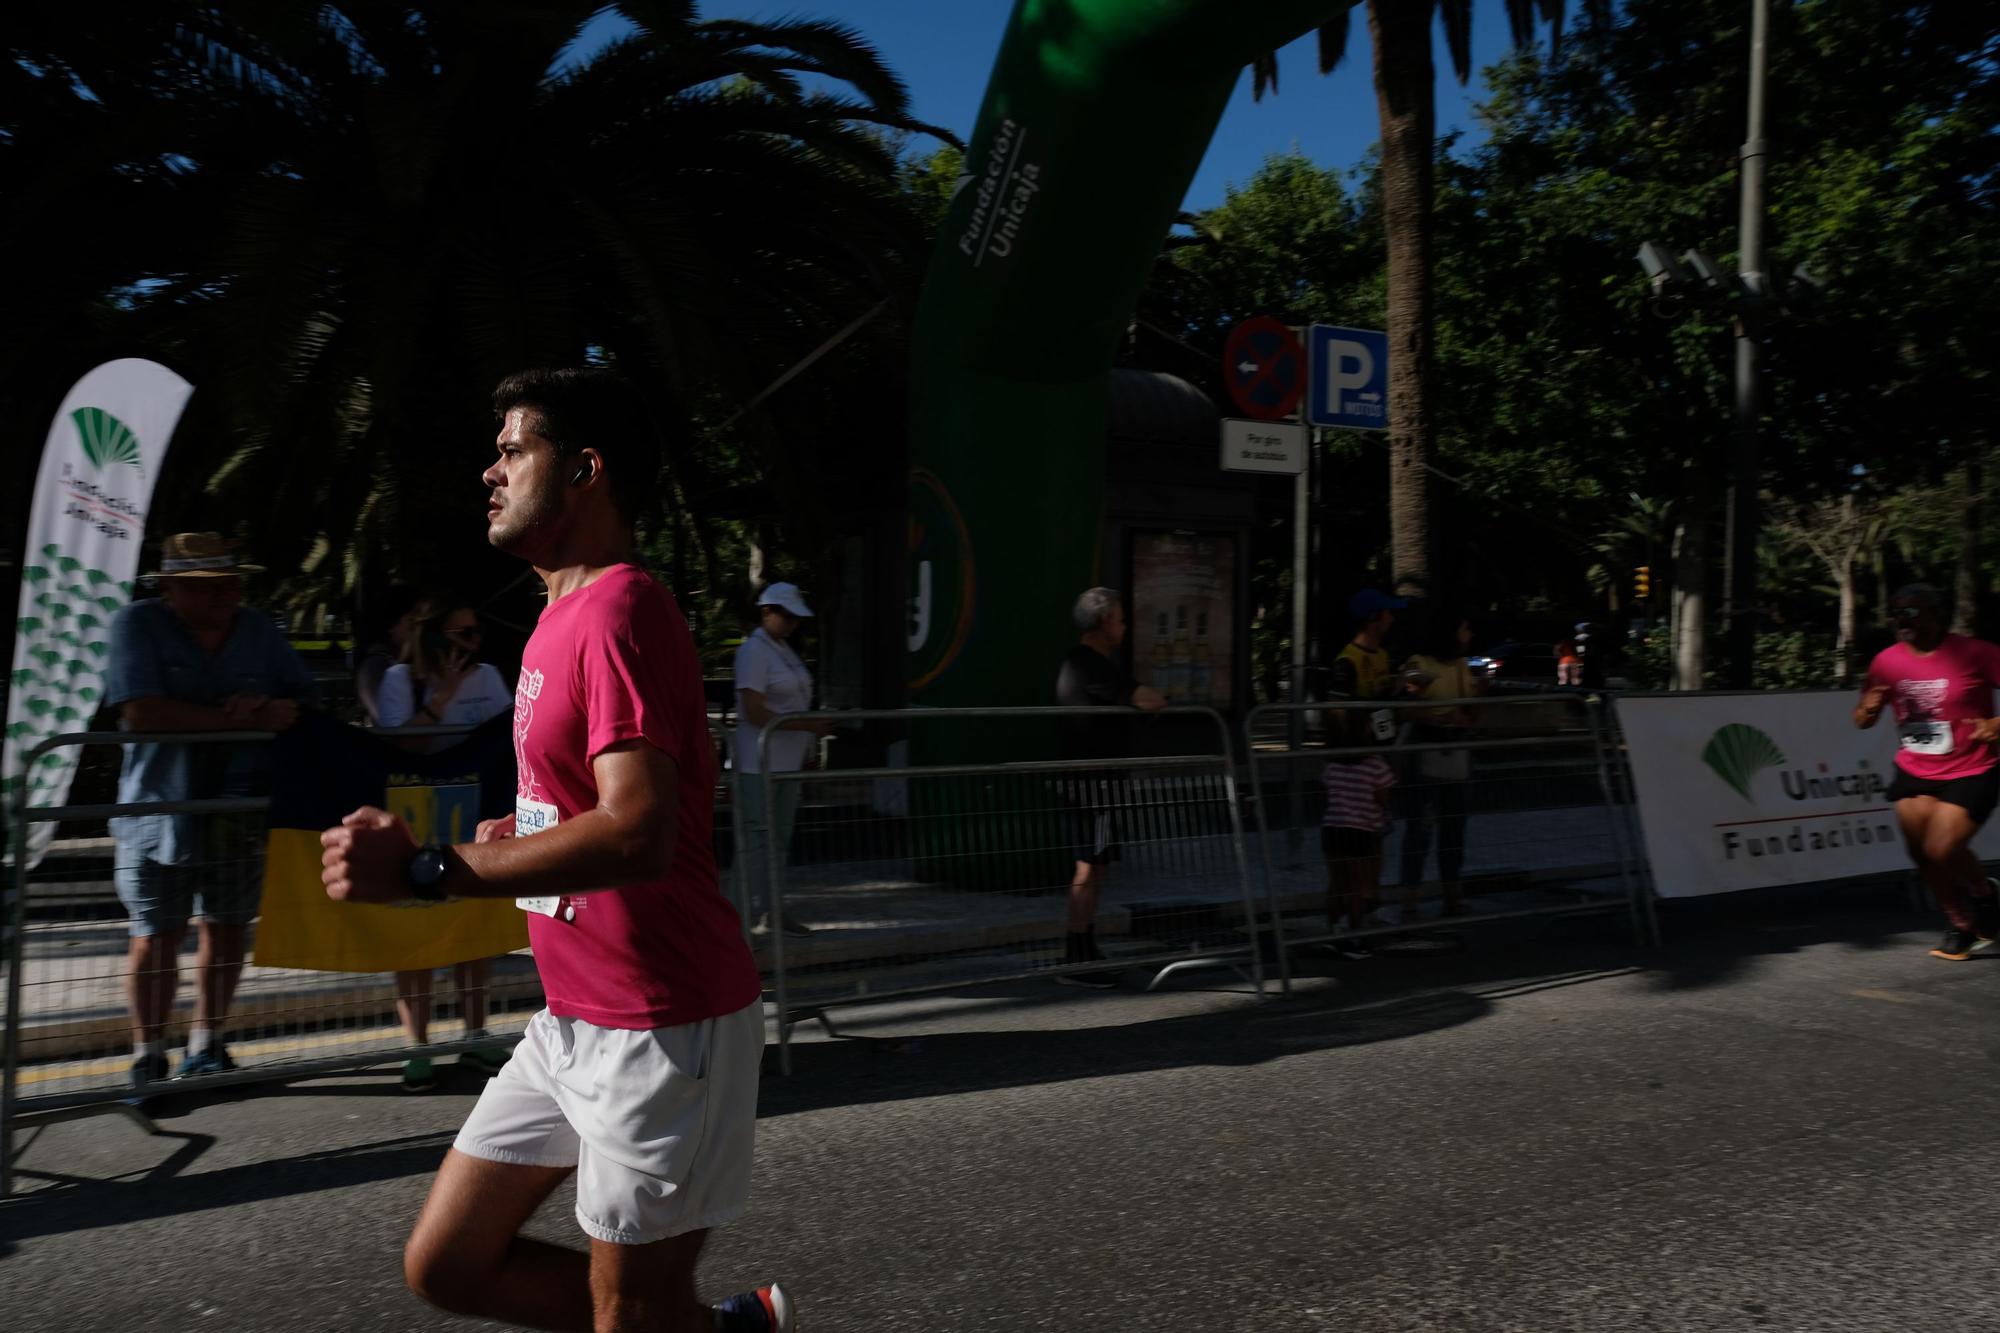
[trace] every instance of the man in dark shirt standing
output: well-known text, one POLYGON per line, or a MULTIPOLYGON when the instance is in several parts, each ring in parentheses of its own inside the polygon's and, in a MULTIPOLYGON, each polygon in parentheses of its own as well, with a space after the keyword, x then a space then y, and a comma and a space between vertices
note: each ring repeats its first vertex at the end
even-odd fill
MULTIPOLYGON (((1167 706, 1167 697, 1151 687, 1137 684, 1115 656, 1126 637, 1126 620, 1119 591, 1100 587, 1083 592, 1074 606, 1073 621, 1082 634, 1059 668, 1055 691, 1059 707, 1129 707, 1154 712, 1167 706)), ((1096 947, 1094 932, 1099 891, 1105 868, 1119 856, 1115 825, 1117 809, 1124 805, 1125 774, 1098 770, 1078 773, 1066 785, 1065 796, 1076 859, 1069 899, 1065 963, 1095 962, 1103 957, 1096 947)), ((1064 759, 1124 758, 1132 752, 1129 723, 1117 718, 1063 718, 1059 725, 1064 759)), ((1065 983, 1107 990, 1118 984, 1115 974, 1100 971, 1058 977, 1065 983)))

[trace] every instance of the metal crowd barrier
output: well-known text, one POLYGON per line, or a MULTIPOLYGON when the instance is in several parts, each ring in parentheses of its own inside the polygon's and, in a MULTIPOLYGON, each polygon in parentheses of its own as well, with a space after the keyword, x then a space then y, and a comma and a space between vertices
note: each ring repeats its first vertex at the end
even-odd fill
POLYGON ((1249 874, 1227 723, 1214 710, 1179 708, 1148 716, 1118 708, 954 708, 817 712, 774 719, 759 734, 759 754, 766 757, 780 721, 821 720, 843 726, 893 724, 922 753, 999 753, 998 736, 1016 753, 1052 749, 1058 726, 1087 720, 1144 729, 1165 724, 1213 738, 1200 751, 1098 759, 1031 758, 978 763, 892 761, 879 767, 771 772, 767 761, 739 781, 773 818, 760 880, 769 921, 755 942, 775 995, 782 1071, 790 1072, 790 1029, 805 1017, 832 1028, 828 1011, 894 997, 1028 978, 1146 969, 1150 989, 1171 973, 1195 967, 1234 966, 1263 994, 1261 926, 1249 874), (1120 855, 1104 876, 1094 924, 1103 963, 1066 959, 1068 896, 1080 847, 1115 842, 1120 855))
POLYGON ((1601 705, 1595 695, 1562 693, 1455 700, 1334 701, 1263 705, 1250 711, 1244 729, 1268 908, 1284 939, 1282 977, 1289 987, 1291 950, 1335 951, 1350 946, 1428 947, 1441 927, 1478 921, 1624 911, 1642 943, 1650 939, 1651 902, 1635 867, 1639 859, 1626 800, 1609 767, 1601 705), (1388 828, 1377 841, 1321 831, 1330 768, 1333 782, 1360 791, 1386 772, 1388 828), (1445 732, 1417 730, 1453 711, 1465 725, 1445 732), (1366 913, 1358 925, 1352 919, 1353 898, 1361 898, 1366 913), (1320 726, 1285 725, 1301 715, 1320 726))
MULTIPOLYGON (((3 1069, 0 1073, 0 1197, 11 1192, 19 1133, 53 1121, 117 1113, 154 1132, 142 1099, 240 1084, 337 1073, 512 1044, 542 993, 526 950, 493 959, 485 986, 486 1036, 474 1042, 453 1036, 460 1020, 439 1018, 461 998, 450 966, 432 974, 430 1041, 419 1046, 405 1037, 396 1010, 397 988, 392 973, 305 970, 257 965, 255 944, 261 921, 268 795, 124 804, 73 798, 63 806, 14 808, 3 1069), (133 1029, 127 998, 129 919, 116 888, 120 877, 138 873, 143 856, 123 850, 106 825, 114 816, 195 815, 197 851, 173 871, 199 890, 247 894, 261 915, 245 927, 245 966, 221 1033, 236 1069, 173 1078, 201 976, 196 966, 199 925, 189 922, 175 961, 178 978, 166 1020, 170 1078, 135 1089, 133 1029), (32 872, 24 855, 31 826, 64 826, 32 872)), ((274 739, 266 732, 147 734, 146 741, 205 747, 263 745, 274 739)), ((136 739, 129 732, 70 733, 47 739, 26 757, 30 765, 58 747, 119 747, 136 739)), ((401 739, 460 738, 470 728, 414 727, 376 733, 401 739)))
MULTIPOLYGON (((1319 775, 1330 762, 1385 753, 1398 782, 1379 886, 1388 916, 1352 932, 1359 937, 1411 935, 1420 925, 1400 909, 1425 907, 1444 887, 1414 855, 1411 828, 1463 855, 1464 920, 1630 910, 1642 940, 1654 931, 1621 749, 1595 695, 1567 694, 1470 700, 1264 705, 1242 724, 1264 881, 1261 903, 1251 878, 1230 727, 1215 710, 987 708, 815 712, 784 719, 892 729, 891 759, 877 767, 738 773, 728 731, 710 725, 719 754, 717 840, 727 884, 775 1001, 781 1068, 788 1072, 794 1024, 872 1001, 1026 978, 1069 978, 1106 971, 1149 973, 1148 990, 1182 969, 1234 967, 1262 997, 1268 949, 1289 989, 1288 944, 1324 944, 1327 866, 1318 846, 1319 775), (1415 721, 1441 706, 1469 709, 1475 725, 1447 741, 1346 745, 1337 717, 1384 708, 1415 721), (1068 894, 1079 853, 1115 843, 1094 919, 1103 962, 1066 958, 1068 894), (1132 757, 1054 759, 1060 727, 1082 721, 1126 727, 1140 743, 1132 757), (1036 756, 957 763, 978 753, 1036 756), (1280 800, 1287 787, 1311 800, 1280 800)), ((126 1003, 127 918, 114 889, 118 849, 101 824, 109 816, 180 812, 234 825, 233 842, 192 869, 197 876, 261 873, 264 797, 126 805, 86 801, 13 811, 16 849, 36 823, 68 826, 37 869, 13 866, 0 1110, 0 1195, 11 1190, 18 1132, 55 1120, 111 1113, 153 1126, 131 1100, 132 1049, 126 1003)), ((415 1047, 402 1036, 389 975, 250 966, 224 1029, 238 1069, 141 1089, 150 1094, 346 1072, 472 1048, 450 1037, 415 1047)), ((487 1041, 510 1042, 542 996, 526 950, 495 960, 487 1041)), ((28 763, 61 746, 123 746, 130 734, 65 734, 42 743, 28 763)), ((148 737, 203 746, 266 743, 262 732, 148 737)), ((169 1025, 170 1042, 186 1022, 191 990, 182 984, 169 1025)), ((459 736, 465 728, 408 728, 396 737, 459 736)), ((434 1007, 452 1002, 449 972, 432 986, 434 1007)), ((776 720, 757 737, 767 758, 776 720)))
POLYGON ((1616 693, 1601 693, 1598 707, 1606 783, 1615 817, 1633 866, 1639 929, 1646 944, 1656 948, 1665 942, 1658 914, 1658 897, 1640 823, 1638 798, 1616 693))

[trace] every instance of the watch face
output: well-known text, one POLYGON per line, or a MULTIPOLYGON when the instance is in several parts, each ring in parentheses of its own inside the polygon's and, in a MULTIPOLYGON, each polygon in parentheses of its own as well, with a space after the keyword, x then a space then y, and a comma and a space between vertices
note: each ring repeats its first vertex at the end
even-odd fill
POLYGON ((431 887, 442 879, 446 866, 443 850, 437 847, 426 847, 419 850, 410 862, 408 873, 411 882, 419 887, 431 887))

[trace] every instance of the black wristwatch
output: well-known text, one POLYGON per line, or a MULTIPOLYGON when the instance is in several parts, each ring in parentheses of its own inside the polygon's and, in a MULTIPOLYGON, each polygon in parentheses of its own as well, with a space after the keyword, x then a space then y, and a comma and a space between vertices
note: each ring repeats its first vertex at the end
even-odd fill
POLYGON ((447 856, 444 847, 431 843, 420 848, 406 866, 406 876, 414 898, 426 901, 442 901, 448 896, 443 888, 442 882, 448 867, 447 856))

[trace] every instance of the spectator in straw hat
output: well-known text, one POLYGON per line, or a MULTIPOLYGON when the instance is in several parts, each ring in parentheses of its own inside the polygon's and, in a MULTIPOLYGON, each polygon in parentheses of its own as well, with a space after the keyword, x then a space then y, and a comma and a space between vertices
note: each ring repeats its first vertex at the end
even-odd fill
MULTIPOLYGON (((244 575, 259 572, 216 533, 186 533, 167 538, 157 579, 159 598, 138 600, 116 613, 110 625, 105 703, 119 710, 123 729, 136 733, 284 731, 294 724, 300 703, 316 693, 308 671, 268 616, 242 605, 244 575)), ((178 1077, 224 1072, 235 1067, 220 1036, 243 967, 246 927, 257 913, 261 888, 261 831, 244 815, 147 814, 110 820, 117 847, 116 888, 131 920, 127 995, 134 1026, 133 1084, 137 1091, 166 1078, 165 1030, 178 988, 178 955, 190 916, 200 917, 194 1016, 178 1077)), ((123 804, 256 795, 263 788, 268 759, 262 746, 134 741, 126 745, 117 799, 123 804)))

